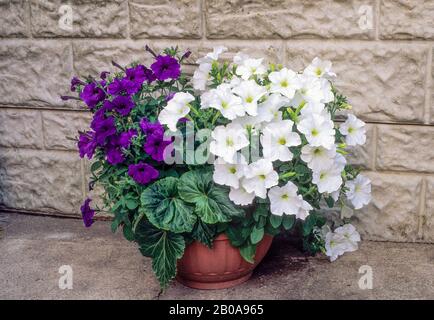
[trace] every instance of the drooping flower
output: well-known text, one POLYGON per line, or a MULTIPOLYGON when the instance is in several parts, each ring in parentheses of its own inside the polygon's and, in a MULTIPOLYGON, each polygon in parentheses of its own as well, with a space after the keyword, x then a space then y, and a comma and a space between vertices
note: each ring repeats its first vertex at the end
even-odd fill
POLYGON ((80 133, 79 140, 77 143, 78 148, 80 157, 82 158, 86 155, 88 159, 92 159, 93 156, 97 145, 95 141, 95 133, 92 131, 86 131, 88 132, 84 132, 80 133))
POLYGON ((322 168, 319 170, 313 172, 312 179, 312 183, 318 186, 318 191, 321 193, 327 192, 328 193, 332 193, 338 190, 342 184, 341 170, 338 166, 333 163, 330 167, 322 168))
POLYGON ((286 185, 282 187, 276 186, 272 187, 268 192, 268 196, 270 200, 270 210, 272 214, 282 216, 283 214, 290 215, 294 215, 298 218, 304 220, 309 214, 309 213, 313 208, 309 203, 303 200, 302 196, 297 194, 298 190, 296 185, 289 181, 286 185))
POLYGON ((258 105, 258 119, 262 122, 276 122, 282 120, 282 111, 280 111, 281 108, 289 104, 289 99, 277 93, 274 93, 266 97, 266 100, 258 105))
POLYGON ((242 186, 239 186, 239 188, 230 187, 229 197, 231 201, 238 205, 244 206, 252 203, 255 197, 255 193, 251 192, 251 193, 247 192, 242 186))
POLYGON ((334 145, 335 139, 334 123, 329 119, 317 114, 312 114, 307 117, 302 119, 297 125, 299 131, 304 134, 307 140, 310 145, 315 147, 322 146, 327 149, 331 149, 334 145))
POLYGON ((349 180, 344 184, 348 189, 346 192, 347 199, 351 201, 355 209, 359 209, 368 204, 371 200, 371 183, 370 179, 366 177, 359 173, 354 180, 349 180))
POLYGON ((277 172, 273 168, 272 162, 265 159, 261 159, 259 160, 248 165, 248 166, 245 170, 245 177, 242 181, 242 185, 248 193, 253 193, 257 196, 264 199, 266 198, 267 189, 272 187, 278 184, 279 178, 277 172))
POLYGON ((153 135, 157 135, 162 136, 164 133, 164 127, 157 121, 153 123, 154 122, 150 122, 147 118, 142 118, 140 121, 139 125, 143 133, 147 136, 153 135))
POLYGON ((282 161, 288 161, 292 160, 293 156, 292 152, 290 151, 289 147, 296 146, 301 144, 301 138, 297 133, 292 131, 293 123, 291 120, 282 120, 282 121, 269 124, 263 129, 263 134, 261 137, 261 144, 263 148, 263 154, 265 158, 271 161, 279 160, 282 161))
POLYGON ((249 115, 256 116, 257 114, 258 102, 267 92, 265 87, 259 85, 253 80, 249 80, 245 81, 242 81, 237 87, 233 88, 233 92, 241 98, 243 103, 244 109, 249 115))
POLYGON ((210 64, 214 61, 217 61, 219 57, 223 52, 227 51, 227 48, 224 46, 217 46, 213 48, 213 51, 208 53, 203 57, 197 60, 198 65, 199 64, 203 64, 206 63, 210 64))
POLYGON ((339 256, 344 254, 347 250, 347 246, 348 244, 345 238, 340 234, 336 234, 332 232, 328 232, 325 237, 325 244, 326 254, 330 259, 331 262, 335 261, 339 256))
POLYGON ((147 135, 146 141, 144 145, 144 149, 146 153, 150 155, 154 160, 159 161, 163 161, 164 159, 165 154, 167 154, 167 150, 165 153, 166 148, 173 142, 169 139, 165 139, 164 135, 153 134, 148 136, 147 135))
POLYGON ((203 108, 213 108, 218 110, 221 112, 222 116, 230 120, 232 120, 245 114, 241 98, 233 94, 229 85, 227 84, 221 84, 215 89, 209 91, 208 95, 205 95, 204 103, 203 108))
POLYGON ((240 76, 243 80, 247 80, 251 78, 253 76, 261 76, 266 73, 266 69, 264 65, 262 63, 263 59, 262 58, 258 59, 248 58, 244 60, 243 60, 240 65, 237 66, 236 70, 236 74, 240 76))
POLYGON ((106 138, 107 138, 115 134, 116 134, 115 120, 114 117, 110 116, 111 117, 109 117, 105 119, 98 118, 100 119, 94 119, 94 121, 92 121, 91 127, 95 132, 95 140, 97 144, 101 146, 104 145, 106 138))
POLYGON ((358 249, 358 244, 361 240, 360 235, 352 224, 346 224, 340 227, 339 227, 334 230, 334 234, 341 235, 346 239, 347 243, 347 247, 346 252, 352 252, 358 249))
POLYGON ((139 162, 138 164, 133 164, 129 165, 128 170, 128 175, 132 177, 136 182, 140 184, 145 185, 154 180, 158 178, 159 174, 158 170, 155 169, 155 168, 148 164, 143 162, 139 162))
POLYGON ((177 60, 173 57, 169 55, 160 55, 156 57, 156 61, 150 66, 152 70, 158 80, 163 81, 170 79, 176 80, 180 75, 181 71, 180 70, 180 65, 177 60))
POLYGON ((223 160, 229 163, 232 163, 237 160, 234 157, 238 151, 245 147, 249 145, 249 141, 244 130, 242 126, 238 124, 232 123, 226 126, 217 126, 213 131, 211 135, 213 139, 210 144, 210 152, 215 155, 219 157, 223 158, 223 160))
POLYGON ((194 89, 203 91, 204 90, 205 90, 210 81, 210 72, 213 66, 209 63, 202 63, 204 64, 200 64, 198 68, 194 72, 192 80, 194 89))
POLYGON ((347 120, 340 126, 339 130, 345 137, 345 141, 347 145, 352 146, 359 145, 363 145, 366 141, 366 130, 365 123, 352 114, 349 114, 347 120))
POLYGON ((95 210, 91 209, 90 206, 90 202, 93 201, 89 198, 87 198, 82 205, 80 209, 82 214, 82 217, 85 227, 90 227, 94 222, 94 220, 95 210))
POLYGON ((135 129, 131 129, 127 131, 120 134, 118 143, 121 147, 127 149, 131 144, 131 139, 136 136, 137 136, 137 132, 135 129))
POLYGON ((297 75, 294 71, 284 68, 279 71, 275 71, 270 73, 268 77, 271 82, 270 92, 275 93, 279 93, 288 98, 291 99, 294 97, 295 91, 299 88, 297 75))
POLYGON ((73 77, 71 80, 71 84, 70 89, 72 92, 75 92, 77 88, 78 85, 87 85, 77 77, 73 77))
POLYGON ((116 110, 120 115, 125 116, 129 115, 129 114, 134 107, 135 105, 131 97, 132 96, 116 96, 111 103, 111 105, 112 109, 116 110))
POLYGON ((321 146, 315 147, 310 146, 312 145, 306 145, 302 147, 301 152, 300 158, 307 163, 307 166, 313 171, 317 171, 329 167, 334 164, 334 159, 336 155, 336 148, 332 147, 331 149, 327 149, 321 146))
POLYGON ((303 73, 310 76, 317 77, 335 77, 336 75, 335 73, 331 71, 332 65, 331 61, 326 60, 322 60, 317 57, 316 57, 312 60, 311 64, 306 67, 303 73))
POLYGON ((83 90, 80 95, 80 97, 86 104, 90 109, 92 109, 98 104, 105 99, 105 95, 104 91, 100 88, 93 82, 91 82, 84 86, 83 90))
POLYGON ((173 132, 177 131, 176 127, 178 120, 186 116, 190 112, 190 108, 189 103, 195 100, 194 96, 189 93, 181 92, 177 92, 174 96, 168 103, 166 107, 161 111, 158 117, 159 122, 166 125, 173 132))
POLYGON ((240 156, 238 161, 235 163, 228 163, 221 158, 216 159, 214 163, 214 169, 213 178, 214 182, 219 183, 217 184, 229 186, 238 189, 240 182, 239 184, 240 179, 244 176, 244 170, 247 164, 247 163, 244 157, 240 156))

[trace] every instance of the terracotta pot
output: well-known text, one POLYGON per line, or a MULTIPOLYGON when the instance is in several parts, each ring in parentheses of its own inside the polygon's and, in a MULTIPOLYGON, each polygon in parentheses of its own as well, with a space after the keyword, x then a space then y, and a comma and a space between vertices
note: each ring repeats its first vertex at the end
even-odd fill
POLYGON ((187 247, 183 256, 178 262, 178 269, 177 280, 186 286, 198 289, 220 289, 232 287, 247 281, 251 276, 254 269, 261 261, 269 249, 272 242, 273 237, 266 234, 257 247, 254 264, 247 263, 239 253, 239 249, 231 246, 229 239, 225 234, 221 234, 215 239, 212 250, 201 243, 196 241, 192 243, 187 247))

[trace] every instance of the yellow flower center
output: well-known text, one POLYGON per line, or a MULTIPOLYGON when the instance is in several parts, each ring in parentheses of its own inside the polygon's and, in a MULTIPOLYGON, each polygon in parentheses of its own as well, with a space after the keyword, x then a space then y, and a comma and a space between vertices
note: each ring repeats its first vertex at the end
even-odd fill
POLYGON ((235 167, 231 167, 230 166, 229 171, 231 174, 235 174, 237 171, 235 167))
POLYGON ((280 82, 281 87, 285 87, 284 88, 288 87, 288 82, 285 80, 284 80, 280 82))
POLYGON ((317 76, 320 76, 322 74, 322 70, 320 68, 316 68, 315 72, 317 76))
POLYGON ((278 141, 279 144, 281 145, 285 145, 286 143, 286 139, 283 137, 281 137, 278 141))
POLYGON ((284 200, 286 200, 290 197, 286 194, 284 194, 280 197, 284 200))
POLYGON ((260 180, 265 180, 266 178, 267 177, 263 174, 259 175, 259 177, 260 180))
POLYGON ((246 96, 246 102, 248 103, 252 103, 253 101, 253 97, 252 96, 248 96, 247 98, 246 96))
POLYGON ((227 137, 226 141, 226 145, 232 147, 234 144, 233 139, 229 137, 227 137))
POLYGON ((312 129, 311 132, 312 137, 313 136, 317 136, 319 133, 317 129, 312 129))
POLYGON ((223 102, 222 100, 221 105, 223 109, 227 109, 228 105, 228 103, 224 101, 223 102))

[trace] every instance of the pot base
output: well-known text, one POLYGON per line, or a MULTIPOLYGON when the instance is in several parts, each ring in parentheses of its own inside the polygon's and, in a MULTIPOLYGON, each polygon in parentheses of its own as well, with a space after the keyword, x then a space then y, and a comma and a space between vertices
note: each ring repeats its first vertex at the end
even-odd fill
POLYGON ((208 290, 223 289, 230 288, 236 286, 245 282, 252 276, 252 272, 249 273, 239 278, 227 281, 215 282, 203 282, 185 279, 179 276, 175 277, 177 281, 185 286, 196 289, 204 290, 208 290))

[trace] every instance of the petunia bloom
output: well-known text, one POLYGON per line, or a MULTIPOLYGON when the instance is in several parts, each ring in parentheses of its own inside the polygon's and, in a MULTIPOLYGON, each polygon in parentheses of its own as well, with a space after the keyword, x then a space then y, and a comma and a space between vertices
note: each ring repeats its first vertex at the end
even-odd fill
POLYGON ((80 157, 82 158, 86 155, 90 160, 93 156, 97 145, 95 141, 95 133, 91 131, 87 131, 87 132, 80 133, 79 140, 77 144, 79 151, 80 157))
POLYGON ((180 65, 176 59, 169 55, 164 56, 160 55, 156 57, 156 61, 150 66, 155 75, 158 80, 163 81, 168 79, 172 79, 176 80, 180 75, 181 71, 180 70, 180 65))
POLYGON ((123 162, 125 159, 124 154, 123 156, 122 150, 118 147, 113 146, 109 146, 106 150, 106 158, 108 163, 112 165, 116 165, 123 162))
POLYGON ((142 118, 139 124, 142 131, 148 136, 156 134, 157 135, 163 135, 164 131, 164 129, 162 125, 158 121, 153 123, 151 122, 146 118, 142 118))
POLYGON ((104 145, 106 138, 107 138, 115 134, 116 134, 116 130, 114 118, 111 116, 105 119, 94 119, 94 121, 92 121, 91 127, 95 132, 95 140, 98 146, 99 145, 104 145))
POLYGON ((173 142, 170 140, 165 140, 164 135, 153 134, 153 135, 148 136, 145 144, 144 147, 145 152, 151 156, 153 160, 159 161, 163 161, 164 159, 165 151, 167 146, 171 144, 173 142))
POLYGON ((139 164, 133 164, 129 165, 128 169, 128 173, 137 183, 145 185, 154 180, 158 178, 159 174, 158 170, 157 170, 150 165, 146 163, 142 162, 137 163, 139 164))
POLYGON ((89 227, 93 224, 94 220, 93 218, 95 213, 95 211, 94 210, 90 208, 90 203, 92 200, 88 198, 84 201, 84 202, 80 209, 81 209, 82 217, 85 227, 89 227))
POLYGON ((131 97, 132 96, 118 96, 111 101, 112 107, 112 108, 117 111, 120 115, 125 116, 127 116, 135 106, 135 105, 131 97))
POLYGON ((80 95, 80 97, 86 104, 90 109, 92 109, 99 103, 104 100, 105 96, 105 92, 94 83, 93 82, 86 85, 80 95))
POLYGON ((131 139, 136 136, 137 136, 137 132, 135 129, 131 129, 127 131, 120 134, 118 142, 119 146, 126 149, 127 147, 128 149, 131 144, 131 139))

